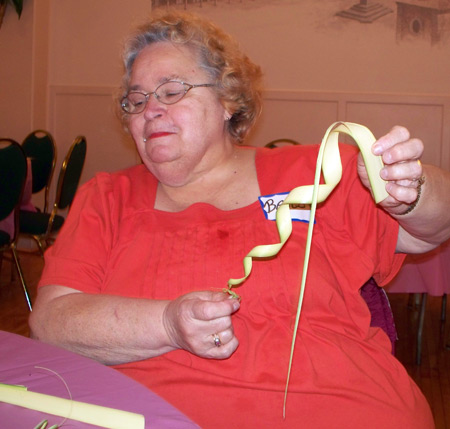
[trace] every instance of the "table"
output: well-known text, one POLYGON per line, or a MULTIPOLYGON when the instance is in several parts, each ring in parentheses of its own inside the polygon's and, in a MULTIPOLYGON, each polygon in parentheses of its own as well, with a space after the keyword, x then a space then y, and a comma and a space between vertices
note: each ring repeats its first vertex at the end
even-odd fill
MULTIPOLYGON (((30 211, 36 211, 35 206, 31 203, 32 193, 32 181, 31 162, 30 158, 27 158, 27 175, 23 193, 22 198, 20 209, 30 211)), ((7 218, 3 219, 0 223, 0 229, 8 233, 12 238, 14 235, 14 210, 7 218)))
POLYGON ((399 273, 385 288, 386 292, 391 293, 426 293, 433 296, 441 296, 445 294, 450 294, 450 240, 430 252, 418 255, 408 255, 399 273))
POLYGON ((416 364, 420 366, 421 362, 422 336, 427 300, 427 295, 438 296, 442 296, 441 320, 445 322, 446 312, 447 294, 450 294, 450 239, 432 251, 424 254, 412 255, 408 255, 400 271, 397 275, 385 288, 386 292, 391 293, 407 293, 422 294, 417 331, 416 364))
MULTIPOLYGON (((0 331, 0 383, 24 385, 30 391, 68 398, 68 392, 63 382, 52 371, 60 375, 67 384, 74 400, 136 413, 145 415, 146 429, 185 429, 199 427, 174 407, 144 386, 111 368, 72 352, 15 334, 0 331), (36 368, 38 365, 51 371, 36 368)), ((0 402, 0 425, 2 429, 33 428, 44 419, 48 419, 49 425, 61 423, 63 418, 0 402)), ((99 427, 68 419, 63 427, 78 428, 97 428, 99 427)))

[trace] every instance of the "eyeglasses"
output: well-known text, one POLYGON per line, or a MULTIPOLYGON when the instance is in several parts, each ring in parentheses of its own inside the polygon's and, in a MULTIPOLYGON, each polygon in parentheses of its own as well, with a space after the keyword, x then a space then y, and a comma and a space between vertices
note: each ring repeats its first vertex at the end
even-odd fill
POLYGON ((138 91, 130 91, 121 101, 121 107, 124 112, 131 114, 137 114, 143 112, 151 95, 153 95, 160 102, 167 105, 175 104, 183 98, 191 89, 199 87, 209 87, 216 86, 213 84, 200 84, 194 85, 179 81, 168 81, 158 86, 154 92, 146 93, 138 91))

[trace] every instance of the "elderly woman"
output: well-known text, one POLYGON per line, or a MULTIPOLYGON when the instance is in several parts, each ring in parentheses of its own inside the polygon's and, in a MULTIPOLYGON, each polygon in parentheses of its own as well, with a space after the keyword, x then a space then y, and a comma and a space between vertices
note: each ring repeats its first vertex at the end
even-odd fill
POLYGON ((372 276, 383 286, 398 272, 406 252, 424 252, 450 237, 449 175, 435 168, 421 165, 422 141, 410 138, 406 129, 397 126, 373 145, 373 153, 381 154, 386 165, 381 172, 389 196, 377 207, 372 200, 364 167, 354 147, 341 146, 344 177, 329 198, 318 209, 304 304, 296 343, 285 421, 282 415, 284 392, 307 230, 306 222, 295 222, 292 235, 277 256, 254 261, 252 273, 239 290, 241 301, 222 292, 229 278, 242 277, 242 258, 256 245, 279 242, 276 223, 266 217, 258 197, 288 192, 295 187, 313 183, 317 145, 270 150, 240 145, 260 112, 260 69, 241 53, 233 40, 209 22, 192 16, 170 12, 154 17, 133 36, 125 49, 125 78, 121 105, 125 122, 137 146, 143 164, 112 174, 101 173, 81 188, 57 242, 46 252, 46 262, 30 323, 33 336, 109 364, 148 386, 205 428, 265 428, 283 427, 322 428, 432 428, 434 423, 426 399, 391 353, 389 339, 380 329, 370 328, 370 314, 358 290, 372 276))

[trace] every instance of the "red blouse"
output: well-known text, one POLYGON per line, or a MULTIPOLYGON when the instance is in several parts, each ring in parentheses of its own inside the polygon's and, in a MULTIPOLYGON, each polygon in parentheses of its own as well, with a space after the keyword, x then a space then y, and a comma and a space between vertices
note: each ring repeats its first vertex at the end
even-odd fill
MULTIPOLYGON (((317 428, 434 428, 427 402, 404 368, 391 354, 390 340, 380 329, 370 327, 370 313, 359 292, 360 287, 372 276, 383 286, 396 274, 403 260, 403 255, 394 255, 399 225, 382 210, 377 208, 356 174, 356 150, 349 146, 341 146, 344 173, 341 182, 326 201, 318 206, 305 295, 295 352, 287 403, 286 420, 282 418, 283 399, 308 226, 306 222, 293 222, 293 233, 277 257, 254 261, 252 274, 236 291, 242 296, 241 309, 233 316, 234 332, 241 343, 235 353, 227 360, 207 360, 180 349, 151 359, 116 366, 118 370, 148 386, 205 428, 273 428, 282 427, 317 428)), ((171 213, 154 210, 157 180, 141 165, 113 174, 101 173, 81 188, 57 241, 46 254, 46 263, 40 285, 59 284, 90 293, 99 293, 156 299, 170 299, 194 290, 223 289, 229 278, 244 277, 242 259, 254 246, 279 242, 276 223, 266 219, 259 201, 238 210, 223 211, 204 203, 195 203, 182 212, 171 213)), ((275 150, 257 149, 256 164, 261 195, 289 192, 294 187, 313 184, 318 145, 289 147, 275 150)))

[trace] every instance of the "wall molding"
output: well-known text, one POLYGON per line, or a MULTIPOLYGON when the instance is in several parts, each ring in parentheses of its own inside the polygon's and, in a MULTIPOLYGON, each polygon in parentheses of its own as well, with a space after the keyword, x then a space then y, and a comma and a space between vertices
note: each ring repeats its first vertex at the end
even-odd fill
MULTIPOLYGON (((387 132, 387 128, 398 123, 406 126, 425 142, 428 161, 450 171, 450 95, 347 92, 330 92, 283 90, 270 89, 263 92, 264 110, 261 120, 252 136, 249 140, 250 144, 259 145, 278 137, 297 137, 301 141, 303 135, 306 142, 320 141, 328 125, 337 120, 343 120, 363 123, 371 128, 375 135, 387 132)), ((64 108, 64 102, 72 97, 82 97, 105 96, 105 107, 114 108, 114 98, 120 87, 109 86, 69 85, 51 85, 50 90, 49 115, 49 129, 56 130, 61 117, 68 114, 64 108)), ((94 114, 92 124, 87 125, 94 128, 102 124, 96 124, 94 114)))

